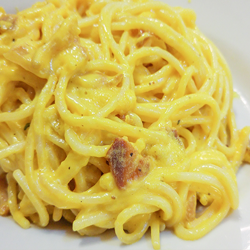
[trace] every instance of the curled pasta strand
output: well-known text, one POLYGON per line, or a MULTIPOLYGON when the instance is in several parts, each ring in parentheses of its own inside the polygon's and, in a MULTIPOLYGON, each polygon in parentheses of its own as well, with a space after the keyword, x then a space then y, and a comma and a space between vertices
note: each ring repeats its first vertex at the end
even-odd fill
POLYGON ((16 182, 11 172, 7 174, 8 190, 8 203, 10 211, 15 221, 23 228, 25 228, 25 229, 30 227, 30 223, 28 219, 26 219, 22 213, 18 210, 17 199, 17 193, 16 182))
POLYGON ((30 189, 26 180, 26 178, 20 170, 16 170, 13 174, 14 177, 22 189, 30 200, 39 215, 40 221, 39 225, 40 224, 43 227, 47 226, 49 222, 49 216, 47 210, 44 205, 42 201, 37 197, 34 194, 30 189))
POLYGON ((151 218, 151 213, 155 212, 158 209, 154 207, 156 206, 146 206, 148 207, 139 204, 135 204, 125 209, 118 215, 116 220, 115 223, 115 231, 118 238, 123 242, 127 244, 131 244, 135 242, 142 237, 147 230, 149 226, 150 216, 151 218), (132 218, 137 215, 142 215, 140 214, 145 214, 145 216, 144 220, 140 223, 141 225, 133 232, 128 234, 124 232, 124 224, 131 218, 132 218))

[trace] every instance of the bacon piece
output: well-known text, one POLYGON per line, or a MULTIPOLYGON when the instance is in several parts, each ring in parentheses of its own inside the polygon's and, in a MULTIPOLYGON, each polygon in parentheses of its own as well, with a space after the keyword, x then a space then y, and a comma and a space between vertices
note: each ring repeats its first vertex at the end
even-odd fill
POLYGON ((125 188, 128 181, 136 179, 147 175, 149 171, 150 164, 149 157, 143 157, 138 151, 138 150, 133 147, 131 143, 124 139, 120 138, 116 138, 113 143, 108 152, 106 157, 110 167, 112 173, 115 179, 117 186, 121 189, 125 188))
POLYGON ((6 179, 5 175, 1 175, 3 176, 0 176, 0 214, 1 216, 8 215, 9 213, 8 199, 7 186, 8 185, 6 179))

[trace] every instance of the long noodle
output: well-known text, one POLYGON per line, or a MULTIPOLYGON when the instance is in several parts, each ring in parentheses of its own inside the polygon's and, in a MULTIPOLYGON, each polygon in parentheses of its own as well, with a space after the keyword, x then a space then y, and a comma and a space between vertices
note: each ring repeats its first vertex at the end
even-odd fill
POLYGON ((51 220, 58 221, 64 218, 70 222, 74 231, 91 236, 103 233, 108 229, 114 229, 118 238, 127 245, 138 241, 150 228, 154 250, 160 248, 160 230, 173 229, 177 236, 188 241, 201 238, 219 224, 228 214, 231 209, 237 209, 239 201, 236 177, 236 172, 244 159, 250 159, 248 147, 250 127, 237 130, 232 106, 233 100, 233 89, 231 75, 226 63, 217 48, 199 30, 195 24, 196 15, 192 10, 169 6, 162 2, 142 0, 124 1, 47 0, 34 5, 30 8, 11 16, 0 9, 0 181, 6 180, 6 189, 0 184, 1 193, 6 192, 8 202, 6 214, 9 210, 14 220, 23 228, 28 228, 31 222, 45 228, 51 220))

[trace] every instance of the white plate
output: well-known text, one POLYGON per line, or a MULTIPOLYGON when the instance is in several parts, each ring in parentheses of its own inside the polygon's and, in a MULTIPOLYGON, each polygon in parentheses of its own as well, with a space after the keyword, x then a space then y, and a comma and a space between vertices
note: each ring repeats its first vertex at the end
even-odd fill
MULTIPOLYGON (((195 10, 197 14, 197 23, 200 29, 217 45, 224 55, 228 62, 233 75, 234 85, 234 89, 240 94, 240 98, 235 99, 234 104, 238 126, 242 127, 250 123, 250 101, 247 100, 250 95, 250 0, 192 0, 191 2, 187 0, 164 0, 171 5, 178 5, 191 8, 195 10)), ((46 229, 40 229, 33 226, 27 230, 20 229, 11 218, 4 218, 0 217, 0 248, 4 250, 11 250, 15 249, 36 250, 52 250, 100 249, 106 250, 121 249, 127 250, 138 249, 152 249, 149 233, 136 244, 129 246, 122 245, 116 238, 112 230, 103 236, 97 237, 81 237, 76 233, 72 232, 70 226, 62 225, 59 226, 53 225, 46 229)), ((250 250, 250 165, 245 165, 239 171, 237 175, 240 198, 240 204, 239 208, 228 216, 220 225, 207 235, 198 241, 191 242, 178 239, 172 232, 166 231, 161 234, 161 249, 177 250, 250 250)), ((9 12, 15 12, 15 8, 24 9, 36 0, 0 0, 0 6, 2 6, 9 12)))

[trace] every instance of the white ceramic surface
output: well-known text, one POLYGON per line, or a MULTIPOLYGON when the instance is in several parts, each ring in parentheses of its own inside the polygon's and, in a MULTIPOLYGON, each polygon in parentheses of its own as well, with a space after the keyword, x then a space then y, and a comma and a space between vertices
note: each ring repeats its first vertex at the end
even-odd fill
MULTIPOLYGON (((234 104, 237 122, 240 128, 250 123, 250 100, 247 99, 250 94, 250 0, 190 0, 165 0, 165 2, 171 5, 178 5, 194 9, 197 14, 197 24, 204 34, 212 40, 217 45, 224 55, 227 60, 232 72, 234 83, 234 89, 240 94, 240 98, 235 99, 234 104)), ((3 250, 58 250, 101 249, 105 250, 122 249, 127 250, 152 249, 149 233, 139 242, 131 246, 122 245, 116 238, 113 231, 111 231, 100 237, 81 237, 77 234, 72 232, 70 226, 60 224, 59 226, 53 225, 46 229, 40 229, 33 226, 27 230, 22 229, 10 218, 4 218, 0 217, 0 249, 3 250)), ((230 214, 221 224, 205 237, 197 241, 191 242, 178 239, 172 232, 166 231, 161 234, 161 249, 170 250, 250 250, 250 166, 245 164, 239 171, 237 175, 240 198, 240 205, 238 209, 230 214)), ((14 13, 16 7, 20 10, 35 2, 35 0, 0 0, 0 6, 4 7, 6 11, 14 13)))

